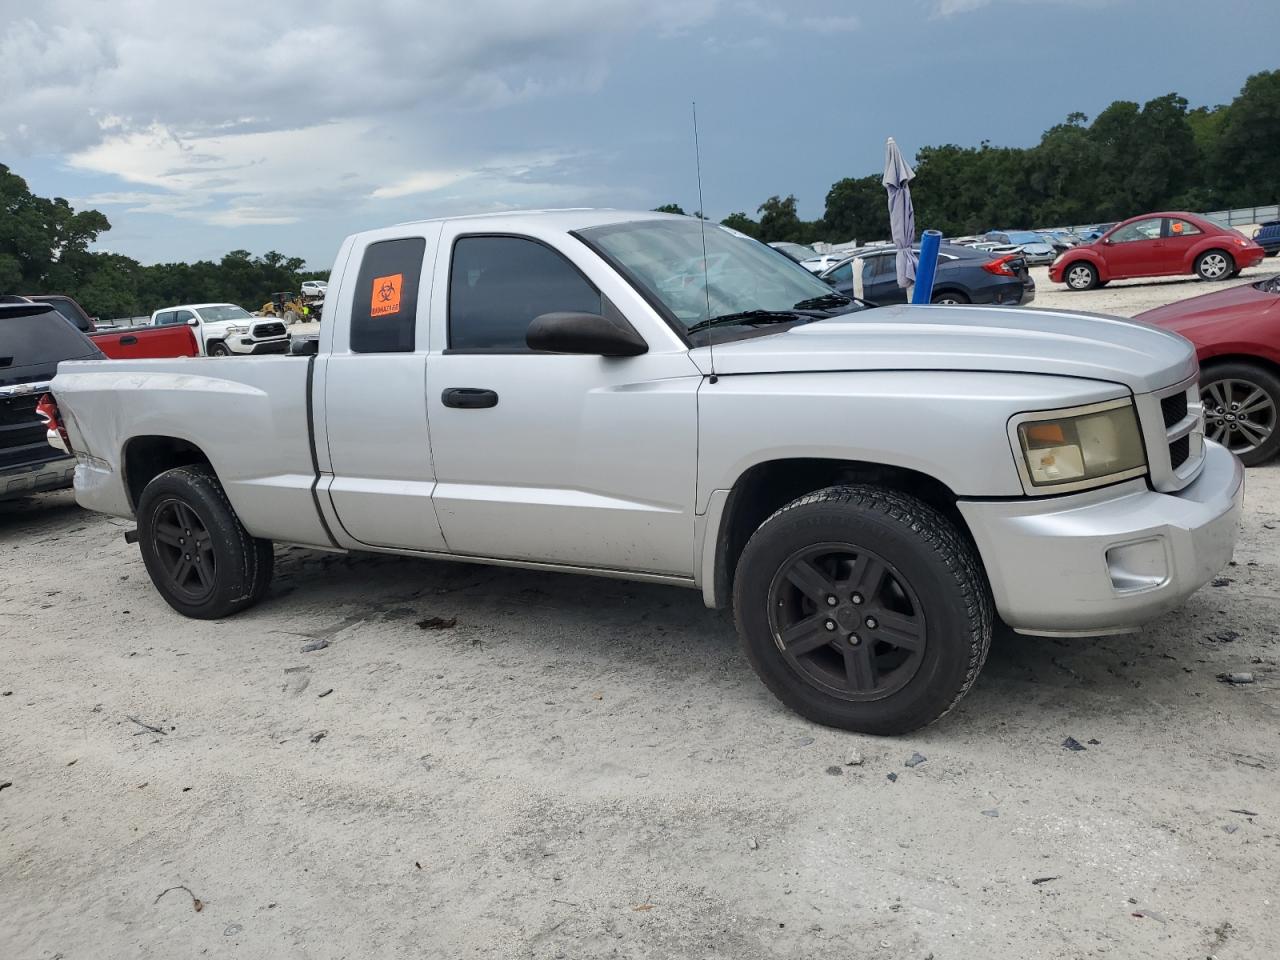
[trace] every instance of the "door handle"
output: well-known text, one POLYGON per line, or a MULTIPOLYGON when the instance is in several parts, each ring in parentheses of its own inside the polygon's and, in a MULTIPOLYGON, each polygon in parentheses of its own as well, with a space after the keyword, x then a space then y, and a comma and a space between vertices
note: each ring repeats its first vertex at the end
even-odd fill
POLYGON ((120 343, 122 345, 134 345, 138 342, 136 336, 131 335, 121 336, 120 343))
POLYGON ((480 388, 446 388, 442 393, 442 403, 447 407, 462 409, 473 409, 490 408, 496 406, 498 402, 498 394, 492 390, 480 388))

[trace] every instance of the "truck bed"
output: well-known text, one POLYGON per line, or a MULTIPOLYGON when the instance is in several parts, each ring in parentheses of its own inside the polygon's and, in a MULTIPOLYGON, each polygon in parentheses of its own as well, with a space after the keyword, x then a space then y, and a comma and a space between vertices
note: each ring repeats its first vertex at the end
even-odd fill
POLYGON ((173 325, 157 327, 147 324, 92 332, 87 335, 109 359, 138 359, 192 357, 200 355, 199 347, 191 327, 184 325, 173 325))
POLYGON ((127 486, 128 444, 151 437, 168 437, 194 445, 209 459, 242 523, 256 536, 285 542, 328 543, 311 491, 317 479, 308 406, 312 357, 277 357, 86 361, 62 363, 51 386, 78 458, 76 492, 81 506, 123 517, 132 517, 134 505, 127 486))

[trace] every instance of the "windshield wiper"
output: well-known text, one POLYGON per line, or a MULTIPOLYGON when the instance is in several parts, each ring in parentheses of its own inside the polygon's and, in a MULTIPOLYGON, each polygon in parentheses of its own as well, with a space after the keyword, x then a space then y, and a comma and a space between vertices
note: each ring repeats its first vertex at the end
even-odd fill
POLYGON ((792 309, 803 310, 817 310, 843 306, 853 303, 853 299, 837 292, 833 292, 797 302, 792 309))
POLYGON ((797 312, 759 309, 727 314, 709 318, 694 324, 688 328, 688 334, 715 327, 739 324, 743 325, 777 323, 796 321, 808 321, 813 319, 797 312))

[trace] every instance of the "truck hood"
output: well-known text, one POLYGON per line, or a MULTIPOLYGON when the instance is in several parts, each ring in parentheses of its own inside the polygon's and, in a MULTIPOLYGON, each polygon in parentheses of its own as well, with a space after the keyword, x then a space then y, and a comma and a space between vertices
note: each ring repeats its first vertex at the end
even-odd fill
MULTIPOLYGON (((1137 393, 1145 393, 1183 381, 1196 373, 1197 363, 1192 345, 1179 335, 1144 324, 1111 316, 1030 309, 924 305, 884 307, 845 315, 790 328, 780 333, 714 345, 714 373, 726 375, 763 373, 888 370, 1017 372, 1076 377, 1120 383, 1137 393)), ((708 363, 706 347, 695 351, 700 365, 708 363)))

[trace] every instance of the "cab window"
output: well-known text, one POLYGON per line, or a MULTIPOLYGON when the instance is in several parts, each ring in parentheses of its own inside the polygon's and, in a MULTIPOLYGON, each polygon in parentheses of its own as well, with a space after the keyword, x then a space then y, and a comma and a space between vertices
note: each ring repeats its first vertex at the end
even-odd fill
POLYGON ((415 237, 375 242, 366 247, 356 283, 350 326, 350 349, 357 353, 414 352, 418 292, 426 243, 425 238, 415 237))
POLYGON ((544 313, 559 312, 603 313, 601 293, 563 255, 540 242, 527 238, 504 236, 464 236, 455 241, 451 262, 448 314, 449 350, 473 352, 529 352, 525 337, 531 321, 544 313))

